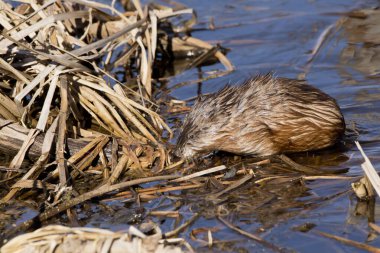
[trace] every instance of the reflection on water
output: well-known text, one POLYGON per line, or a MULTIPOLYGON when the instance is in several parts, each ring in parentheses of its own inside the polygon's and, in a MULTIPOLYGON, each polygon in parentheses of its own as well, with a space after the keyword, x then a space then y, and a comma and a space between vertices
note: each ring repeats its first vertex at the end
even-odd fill
POLYGON ((347 44, 341 53, 341 61, 343 66, 349 66, 359 71, 368 76, 374 76, 380 74, 380 32, 379 24, 380 22, 380 11, 376 9, 365 9, 352 12, 349 16, 342 19, 343 34, 347 40, 347 44))

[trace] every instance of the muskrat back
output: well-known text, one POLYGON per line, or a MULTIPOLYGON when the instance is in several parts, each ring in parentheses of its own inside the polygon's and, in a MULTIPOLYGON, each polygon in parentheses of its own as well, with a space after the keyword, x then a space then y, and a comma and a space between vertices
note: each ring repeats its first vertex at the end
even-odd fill
POLYGON ((307 84, 303 81, 281 78, 275 78, 269 75, 252 78, 244 82, 241 86, 227 87, 214 94, 200 97, 185 120, 176 147, 176 155, 186 158, 215 151, 224 151, 237 154, 265 156, 274 154, 306 151, 320 149, 334 145, 344 133, 345 125, 343 116, 335 100, 320 90, 307 84))

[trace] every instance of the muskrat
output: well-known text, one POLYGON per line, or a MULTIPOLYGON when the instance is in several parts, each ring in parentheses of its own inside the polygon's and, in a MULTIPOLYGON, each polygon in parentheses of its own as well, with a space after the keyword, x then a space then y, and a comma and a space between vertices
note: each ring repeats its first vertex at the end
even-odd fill
POLYGON ((228 86, 212 95, 200 96, 185 120, 176 147, 175 154, 180 157, 188 158, 217 151, 222 151, 242 155, 248 155, 265 156, 283 153, 290 153, 322 149, 334 145, 345 132, 345 122, 339 107, 334 99, 320 90, 309 85, 304 81, 282 78, 275 78, 270 74, 263 76, 258 76, 247 80, 240 86, 228 86))

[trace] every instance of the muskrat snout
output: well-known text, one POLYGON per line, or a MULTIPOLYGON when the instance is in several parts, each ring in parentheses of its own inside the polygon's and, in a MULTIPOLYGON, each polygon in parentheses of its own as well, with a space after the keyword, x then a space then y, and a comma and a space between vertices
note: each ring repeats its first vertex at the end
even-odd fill
POLYGON ((183 147, 185 148, 180 148, 175 150, 174 153, 177 157, 184 158, 186 158, 187 159, 192 157, 195 156, 196 152, 190 148, 188 147, 183 147))
POLYGON ((191 157, 205 153, 209 153, 216 150, 245 155, 257 155, 262 156, 283 153, 297 152, 320 149, 334 145, 345 132, 345 124, 341 112, 335 100, 320 90, 309 85, 302 81, 283 78, 275 78, 270 75, 254 77, 248 80, 241 86, 227 87, 214 94, 203 97, 197 101, 185 120, 175 150, 176 155, 185 158, 191 157))

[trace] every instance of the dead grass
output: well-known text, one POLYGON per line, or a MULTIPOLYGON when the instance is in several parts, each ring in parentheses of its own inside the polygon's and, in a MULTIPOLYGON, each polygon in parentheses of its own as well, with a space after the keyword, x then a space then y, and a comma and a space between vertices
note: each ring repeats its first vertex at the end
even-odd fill
MULTIPOLYGON (((165 142, 172 137, 172 132, 159 113, 159 107, 152 98, 155 81, 152 76, 157 55, 164 54, 168 44, 175 44, 173 55, 179 55, 189 50, 198 52, 198 58, 186 69, 198 66, 210 57, 217 59, 231 72, 233 67, 226 57, 215 47, 203 41, 184 35, 196 21, 196 16, 192 9, 177 5, 172 7, 155 4, 143 5, 137 0, 125 3, 123 12, 110 5, 87 0, 41 1, 28 0, 14 6, 0 0, 0 96, 1 146, 10 146, 17 149, 17 153, 2 174, 1 181, 11 183, 8 193, 0 199, 4 203, 24 194, 46 206, 46 211, 36 217, 43 220, 65 211, 69 217, 75 217, 72 207, 89 199, 136 184, 178 178, 178 176, 153 176, 165 168, 173 166, 165 142), (90 177, 92 182, 81 195, 72 188, 73 183, 90 177), (21 166, 30 153, 37 156, 26 170, 21 166), (176 26, 171 23, 171 18, 183 15, 185 21, 176 26), (40 189, 49 192, 49 200, 39 198, 40 189), (169 26, 174 33, 169 35, 163 27, 169 26)), ((29 227, 26 221, 24 228, 29 227)))
MULTIPOLYGON (((117 10, 113 6, 92 1, 72 0, 63 2, 49 1, 41 4, 34 1, 27 1, 15 7, 1 1, 0 23, 3 28, 0 38, 0 81, 0 117, 11 122, 18 122, 28 131, 26 137, 20 137, 23 143, 18 152, 9 165, 9 170, 18 171, 31 146, 35 144, 37 137, 43 136, 40 158, 28 173, 19 176, 21 180, 41 180, 41 174, 48 172, 46 166, 53 156, 54 166, 49 166, 48 179, 62 188, 70 185, 70 180, 74 180, 84 172, 92 170, 100 160, 100 167, 96 167, 104 177, 104 183, 113 184, 121 180, 127 171, 132 168, 131 176, 138 177, 150 175, 152 171, 160 171, 171 163, 167 148, 163 144, 165 140, 162 134, 172 137, 172 132, 158 113, 158 107, 152 100, 152 74, 156 56, 164 45, 175 41, 175 51, 197 50, 207 52, 213 49, 213 55, 220 60, 230 72, 234 68, 225 56, 206 42, 187 36, 159 39, 159 35, 167 32, 159 27, 161 23, 170 24, 170 17, 188 15, 188 20, 179 26, 171 26, 174 31, 183 32, 190 28, 196 21, 193 10, 178 5, 173 8, 155 4, 144 6, 137 0, 127 4, 123 13, 117 10), (67 143, 68 139, 84 139, 89 143, 79 151, 72 154, 67 143), (111 150, 106 151, 112 136, 113 143, 111 150)), ((13 186, 3 202, 13 198, 22 187, 13 186)), ((194 67, 202 63, 202 59, 195 62, 194 67)), ((6 177, 11 177, 15 173, 9 172, 6 177)))

